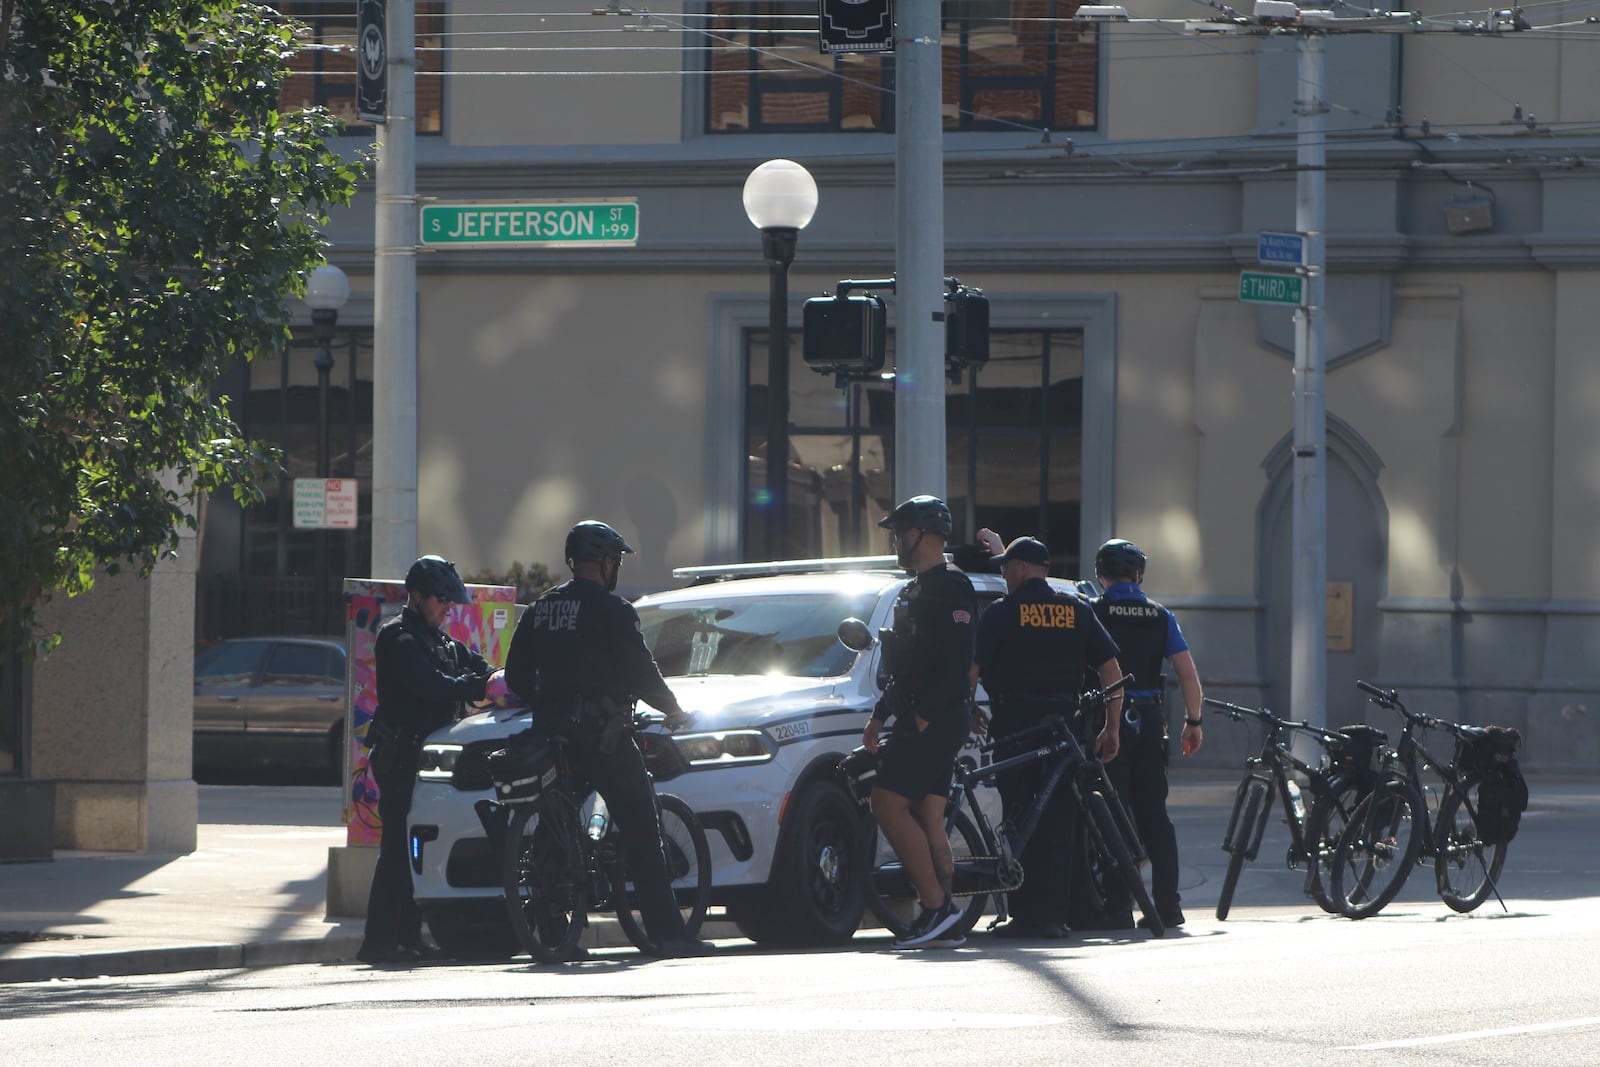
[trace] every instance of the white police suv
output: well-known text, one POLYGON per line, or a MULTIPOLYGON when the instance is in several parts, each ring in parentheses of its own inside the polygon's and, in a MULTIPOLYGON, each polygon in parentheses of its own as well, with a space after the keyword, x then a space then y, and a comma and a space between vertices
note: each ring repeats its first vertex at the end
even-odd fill
MULTIPOLYGON (((847 882, 857 807, 834 773, 841 759, 856 747, 879 692, 880 646, 855 652, 840 640, 839 627, 846 618, 864 619, 872 632, 890 625, 894 600, 908 577, 890 558, 871 558, 685 568, 673 573, 696 584, 641 598, 636 604, 647 643, 681 706, 695 714, 695 724, 674 739, 692 769, 660 787, 687 800, 707 829, 713 863, 712 903, 723 905, 744 934, 761 943, 793 945, 827 944, 850 938, 861 919, 862 899, 847 882)), ((493 796, 480 774, 457 773, 529 725, 528 712, 514 708, 475 714, 432 734, 426 743, 411 811, 410 840, 415 894, 434 936, 446 951, 461 958, 508 956, 517 950, 503 913, 499 857, 493 854, 474 805, 493 796)), ((972 575, 981 607, 1005 592, 999 575, 972 575)))

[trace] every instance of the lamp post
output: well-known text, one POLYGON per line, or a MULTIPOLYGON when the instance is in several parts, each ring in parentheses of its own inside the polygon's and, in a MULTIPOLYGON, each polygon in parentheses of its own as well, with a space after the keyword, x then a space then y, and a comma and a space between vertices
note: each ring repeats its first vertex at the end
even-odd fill
MULTIPOLYGON (((348 300, 350 288, 346 273, 336 266, 325 264, 308 272, 304 301, 312 311, 313 336, 316 346, 314 362, 318 377, 318 430, 316 464, 317 478, 326 480, 329 476, 330 448, 329 386, 333 359, 331 347, 338 311, 348 300)), ((328 549, 326 528, 318 531, 317 562, 318 616, 322 630, 328 633, 328 549)))
POLYGON ((774 159, 757 166, 746 179, 743 189, 743 203, 748 218, 763 234, 763 255, 769 266, 769 324, 767 478, 768 515, 767 550, 770 559, 781 559, 786 553, 789 436, 789 359, 787 274, 794 257, 798 234, 812 219, 819 199, 815 182, 805 167, 786 159, 774 159))

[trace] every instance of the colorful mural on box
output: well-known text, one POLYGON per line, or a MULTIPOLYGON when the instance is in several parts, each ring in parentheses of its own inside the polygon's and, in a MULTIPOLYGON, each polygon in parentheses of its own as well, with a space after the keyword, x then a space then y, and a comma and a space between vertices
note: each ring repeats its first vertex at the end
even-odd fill
MULTIPOLYGON (((377 805, 379 789, 367 765, 366 735, 377 705, 376 672, 374 651, 378 626, 401 611, 406 599, 403 583, 370 579, 346 579, 344 587, 349 658, 348 694, 350 750, 348 754, 344 812, 348 844, 378 844, 381 826, 377 805)), ((445 628, 448 634, 479 653, 494 666, 503 665, 515 622, 515 587, 468 585, 474 604, 454 606, 445 628)))

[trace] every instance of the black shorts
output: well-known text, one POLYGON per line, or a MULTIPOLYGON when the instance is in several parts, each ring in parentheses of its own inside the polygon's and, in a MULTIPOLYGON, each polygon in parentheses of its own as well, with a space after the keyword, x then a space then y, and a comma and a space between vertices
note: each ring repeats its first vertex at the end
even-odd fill
POLYGON ((884 742, 878 774, 872 784, 905 797, 914 803, 929 795, 948 797, 952 786, 954 760, 967 739, 966 722, 932 723, 926 730, 917 731, 914 716, 897 717, 895 732, 884 742))

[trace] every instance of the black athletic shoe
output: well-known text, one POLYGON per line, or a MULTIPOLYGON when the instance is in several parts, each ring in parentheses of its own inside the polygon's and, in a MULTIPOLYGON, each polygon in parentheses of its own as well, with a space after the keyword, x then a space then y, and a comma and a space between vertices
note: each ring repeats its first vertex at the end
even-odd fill
POLYGON ((357 960, 370 965, 381 966, 411 966, 419 962, 419 954, 413 950, 396 946, 384 949, 369 948, 364 945, 356 955, 357 960))
MULTIPOLYGON (((1158 910, 1158 914, 1164 927, 1168 929, 1180 927, 1185 923, 1185 917, 1180 908, 1175 908, 1170 911, 1158 910)), ((1138 921, 1137 926, 1141 929, 1149 929, 1149 921, 1142 916, 1138 921)))
POLYGON ((659 943, 651 954, 662 958, 669 959, 702 957, 714 954, 717 950, 717 946, 709 941, 682 939, 659 943))
POLYGON ((961 918, 962 913, 955 905, 954 900, 947 897, 946 903, 937 909, 924 909, 906 936, 896 940, 891 947, 898 949, 920 947, 934 941, 940 940, 961 918))

